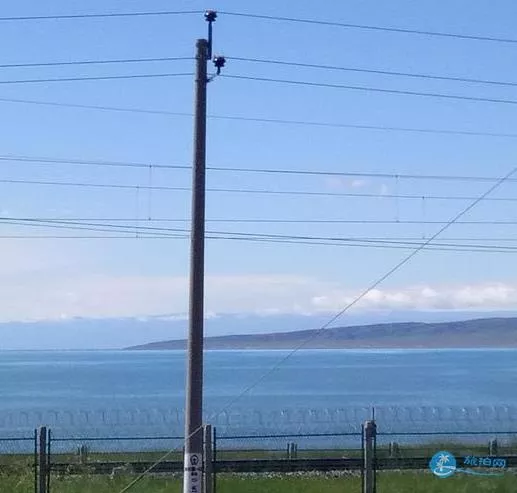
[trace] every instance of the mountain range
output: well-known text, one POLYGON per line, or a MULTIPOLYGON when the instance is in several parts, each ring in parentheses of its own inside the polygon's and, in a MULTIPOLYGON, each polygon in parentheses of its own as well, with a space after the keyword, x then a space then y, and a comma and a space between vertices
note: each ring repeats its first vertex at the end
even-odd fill
MULTIPOLYGON (((205 338, 205 348, 217 350, 232 349, 292 349, 302 346, 306 349, 367 348, 468 348, 517 347, 517 317, 515 318, 486 318, 462 321, 434 322, 429 323, 419 322, 372 324, 330 328, 323 330, 314 329, 282 332, 218 336, 205 338)), ((186 339, 155 342, 126 348, 134 350, 177 350, 186 348, 186 339)))

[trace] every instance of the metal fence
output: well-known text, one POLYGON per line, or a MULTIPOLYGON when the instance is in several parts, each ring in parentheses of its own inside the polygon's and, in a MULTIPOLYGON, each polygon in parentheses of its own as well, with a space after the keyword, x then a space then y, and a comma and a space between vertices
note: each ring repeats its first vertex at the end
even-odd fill
MULTIPOLYGON (((428 470, 430 458, 439 451, 446 450, 465 464, 473 458, 484 457, 485 462, 498 456, 508 468, 517 467, 517 431, 476 431, 462 430, 437 432, 391 431, 384 429, 377 423, 374 429, 371 453, 365 440, 367 434, 361 425, 360 432, 260 434, 222 434, 214 427, 210 442, 211 454, 210 468, 216 476, 223 473, 285 474, 289 473, 336 472, 356 478, 350 491, 360 491, 370 467, 373 476, 367 476, 382 481, 384 471, 407 470, 428 470)), ((70 436, 45 428, 23 436, 0 437, 0 478, 10 476, 30 476, 36 493, 53 493, 53 484, 67 478, 80 478, 84 483, 95 478, 122 476, 130 478, 149 470, 153 478, 161 481, 165 477, 179 478, 183 471, 183 437, 179 436, 80 436, 70 436)))
MULTIPOLYGON (((359 467, 359 460, 361 456, 361 433, 251 435, 218 435, 215 427, 212 439, 213 468, 218 471, 233 471, 252 472, 274 470, 281 470, 283 461, 291 461, 291 468, 295 468, 297 461, 307 467, 311 467, 310 460, 319 462, 319 468, 329 469, 339 462, 348 459, 355 460, 355 467, 359 467), (324 467, 325 460, 329 462, 328 466, 324 467)), ((86 471, 90 474, 109 474, 123 467, 127 470, 136 473, 147 469, 168 453, 166 460, 162 460, 153 470, 161 472, 177 472, 182 470, 183 452, 183 437, 152 436, 144 437, 70 437, 56 436, 49 432, 50 460, 51 471, 59 474, 82 472, 86 471)))
POLYGON ((216 472, 252 472, 259 473, 273 472, 328 471, 347 470, 360 471, 362 464, 362 432, 354 433, 285 434, 263 435, 218 436, 215 432, 213 439, 213 468, 216 472))
POLYGON ((460 456, 468 455, 474 452, 487 455, 494 455, 501 454, 509 456, 517 456, 517 430, 513 432, 480 432, 470 431, 442 432, 423 432, 417 433, 409 432, 401 433, 381 432, 377 433, 377 458, 393 458, 430 457, 439 450, 447 450, 455 455, 460 456))
POLYGON ((376 434, 375 440, 374 465, 375 472, 374 485, 371 493, 387 489, 392 479, 389 474, 394 471, 423 470, 437 474, 432 468, 432 458, 445 454, 454 458, 454 470, 450 473, 463 476, 465 481, 461 490, 469 491, 468 483, 473 488, 480 481, 491 481, 491 485, 485 484, 486 491, 514 492, 517 482, 511 485, 502 482, 509 476, 514 476, 509 472, 517 466, 517 430, 500 432, 495 431, 485 432, 464 430, 443 432, 380 432, 376 434), (502 481, 498 485, 494 481, 502 481))
POLYGON ((320 457, 328 454, 344 456, 347 451, 356 451, 361 449, 361 433, 341 433, 290 434, 258 435, 216 435, 215 440, 220 457, 223 453, 245 455, 254 458, 258 458, 266 456, 274 458, 279 457, 285 458, 298 457, 320 457))
POLYGON ((84 474, 94 475, 135 474, 141 473, 154 465, 153 472, 181 472, 183 468, 182 463, 183 457, 182 453, 183 437, 165 436, 111 437, 65 437, 49 433, 50 458, 49 459, 51 475, 84 474), (163 456, 170 451, 166 459, 162 460, 163 456))

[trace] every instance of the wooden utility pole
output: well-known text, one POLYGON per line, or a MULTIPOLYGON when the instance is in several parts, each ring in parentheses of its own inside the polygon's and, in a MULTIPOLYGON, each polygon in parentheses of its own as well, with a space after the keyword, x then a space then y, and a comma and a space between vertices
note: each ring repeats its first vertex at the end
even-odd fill
MULTIPOLYGON (((205 231, 206 153, 207 85, 210 80, 207 73, 207 65, 212 56, 212 24, 217 16, 216 11, 206 11, 205 18, 209 24, 208 39, 198 39, 196 45, 195 104, 194 129, 194 149, 193 170, 190 272, 189 317, 185 417, 184 489, 184 493, 203 493, 203 349, 204 327, 204 263, 205 231)), ((214 61, 218 75, 225 62, 224 57, 215 57, 214 61)))

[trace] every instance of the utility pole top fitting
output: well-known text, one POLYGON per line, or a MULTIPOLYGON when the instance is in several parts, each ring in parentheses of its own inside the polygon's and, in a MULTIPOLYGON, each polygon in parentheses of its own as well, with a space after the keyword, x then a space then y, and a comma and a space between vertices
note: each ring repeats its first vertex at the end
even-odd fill
POLYGON ((221 69, 225 66, 226 60, 224 56, 216 56, 213 58, 213 62, 217 70, 217 75, 220 75, 221 69))
POLYGON ((207 10, 204 15, 206 21, 209 22, 213 22, 216 20, 217 16, 217 12, 213 10, 207 10))

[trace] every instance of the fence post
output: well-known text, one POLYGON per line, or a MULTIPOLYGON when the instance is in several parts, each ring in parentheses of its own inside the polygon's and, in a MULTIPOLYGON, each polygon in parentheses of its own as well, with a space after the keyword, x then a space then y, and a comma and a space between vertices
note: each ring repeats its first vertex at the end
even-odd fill
POLYGON ((217 428, 213 427, 213 457, 212 455, 213 463, 213 469, 212 473, 213 485, 212 489, 213 487, 212 493, 216 493, 217 489, 217 436, 216 429, 217 428))
POLYGON ((289 442, 287 445, 287 458, 290 459, 294 459, 296 458, 297 448, 296 444, 293 442, 289 442))
POLYGON ((204 448, 203 452, 204 458, 204 493, 213 493, 213 477, 212 479, 213 471, 212 442, 212 426, 208 424, 203 427, 204 437, 203 444, 204 448))
POLYGON ((47 456, 47 428, 43 426, 39 428, 39 440, 38 447, 39 445, 38 456, 38 477, 39 475, 38 493, 48 493, 47 488, 48 461, 47 456))
POLYGON ((392 441, 389 445, 389 457, 392 458, 398 458, 400 455, 400 451, 399 444, 396 442, 392 441))
POLYGON ((498 444, 497 439, 491 439, 489 443, 489 454, 490 456, 494 456, 498 455, 498 444))
POLYGON ((34 493, 38 493, 38 484, 39 486, 38 477, 38 431, 36 428, 34 431, 34 486, 34 493))
POLYGON ((376 425, 374 421, 366 421, 364 427, 364 462, 363 466, 364 470, 363 481, 363 493, 375 493, 376 489, 375 480, 375 455, 376 425))
POLYGON ((288 453, 288 459, 296 459, 297 457, 297 452, 298 448, 296 443, 292 442, 290 442, 287 447, 288 453))
POLYGON ((46 493, 50 493, 51 489, 50 485, 51 477, 51 446, 52 440, 51 429, 48 429, 47 432, 47 465, 46 469, 47 479, 46 493))
POLYGON ((364 424, 363 422, 361 425, 361 449, 360 447, 361 453, 361 462, 362 460, 361 469, 361 487, 363 490, 364 486, 364 476, 365 469, 364 465, 365 461, 365 439, 364 441, 365 436, 364 429, 365 429, 364 424))

